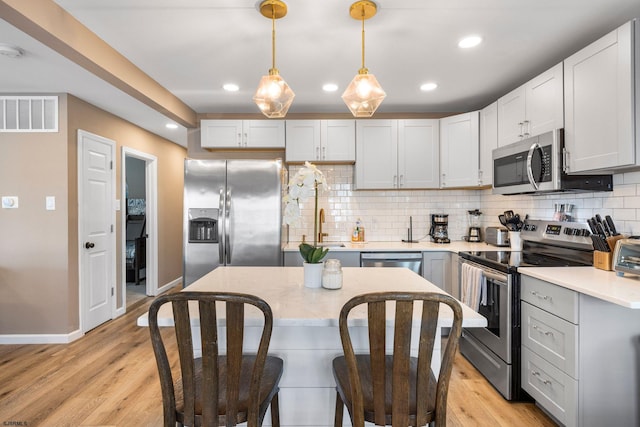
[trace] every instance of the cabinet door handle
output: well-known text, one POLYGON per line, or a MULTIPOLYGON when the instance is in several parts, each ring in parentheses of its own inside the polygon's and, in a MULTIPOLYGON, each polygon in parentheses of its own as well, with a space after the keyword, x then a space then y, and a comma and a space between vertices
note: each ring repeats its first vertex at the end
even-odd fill
POLYGON ((532 328, 538 332, 545 335, 546 336, 552 336, 554 335, 553 332, 549 331, 546 331, 540 328, 536 325, 533 325, 532 328))
POLYGON ((569 153, 568 151, 564 146, 562 150, 563 172, 568 173, 570 169, 569 163, 568 158, 569 160, 569 153))
POLYGON ((238 146, 241 147, 242 145, 242 134, 240 133, 237 134, 237 138, 238 146))
POLYGON ((523 138, 524 134, 523 130, 524 124, 523 122, 519 122, 518 125, 520 128, 519 134, 518 136, 519 138, 523 138))
POLYGON ((404 185, 404 175, 402 174, 401 173, 399 183, 399 187, 403 187, 404 185))
POLYGON ((482 170, 478 170, 478 185, 480 185, 480 187, 483 183, 483 172, 482 170))
POLYGON ((540 294, 536 291, 531 291, 531 293, 532 295, 544 300, 550 301, 552 299, 549 296, 540 294))
POLYGON ((537 377, 543 384, 547 385, 551 385, 553 383, 549 380, 545 379, 544 380, 541 376, 540 372, 536 371, 532 371, 532 375, 537 377))
POLYGON ((248 143, 248 135, 245 131, 244 136, 244 146, 247 147, 248 143))
POLYGON ((442 173, 442 183, 441 183, 443 187, 447 185, 446 184, 445 180, 446 174, 444 173, 442 173))
POLYGON ((393 180, 393 187, 397 188, 398 186, 398 179, 397 175, 394 175, 393 180))
POLYGON ((322 159, 325 160, 326 160, 326 147, 322 147, 322 159))
POLYGON ((319 147, 316 147, 316 160, 319 160, 320 158, 320 154, 319 149, 320 151, 319 147))
POLYGON ((526 126, 526 131, 524 132, 524 136, 529 136, 530 134, 530 122, 529 120, 525 120, 523 123, 523 129, 525 124, 526 126))

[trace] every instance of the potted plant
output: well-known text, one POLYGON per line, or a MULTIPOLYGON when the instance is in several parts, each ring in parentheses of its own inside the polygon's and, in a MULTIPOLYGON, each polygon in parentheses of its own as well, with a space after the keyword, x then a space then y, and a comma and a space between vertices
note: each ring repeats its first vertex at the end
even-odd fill
POLYGON ((304 284, 308 287, 320 287, 323 267, 322 261, 328 252, 328 248, 318 247, 317 242, 318 218, 318 194, 320 189, 326 189, 327 185, 326 180, 322 172, 314 165, 306 161, 304 167, 300 168, 296 174, 290 180, 288 186, 288 192, 285 196, 284 222, 291 225, 299 222, 301 218, 300 204, 312 195, 314 196, 314 222, 313 245, 304 242, 299 245, 299 250, 304 262, 304 284))

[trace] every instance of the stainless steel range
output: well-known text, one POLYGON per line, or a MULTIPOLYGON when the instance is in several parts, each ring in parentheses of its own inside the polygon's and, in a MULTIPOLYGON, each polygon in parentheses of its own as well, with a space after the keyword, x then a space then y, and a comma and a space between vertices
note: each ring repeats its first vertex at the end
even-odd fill
MULTIPOLYGON (((588 226, 582 223, 533 220, 526 220, 521 233, 524 243, 522 251, 514 252, 509 251, 465 252, 459 253, 460 273, 463 268, 480 270, 486 283, 486 290, 478 307, 478 312, 487 318, 488 324, 486 328, 463 329, 459 350, 492 384, 507 400, 521 400, 528 397, 520 386, 520 282, 519 267, 591 266, 593 262, 593 247, 588 226), (465 263, 471 267, 464 267, 465 263)), ((462 281, 463 274, 459 274, 461 290, 465 285, 462 281)))

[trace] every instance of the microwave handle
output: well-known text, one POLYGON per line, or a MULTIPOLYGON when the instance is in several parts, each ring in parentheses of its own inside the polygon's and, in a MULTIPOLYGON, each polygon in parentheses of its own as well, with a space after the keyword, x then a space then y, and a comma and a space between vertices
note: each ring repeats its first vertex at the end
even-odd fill
POLYGON ((530 184, 534 187, 535 190, 539 190, 539 186, 535 179, 533 175, 532 167, 532 163, 533 153, 534 153, 536 149, 540 149, 540 145, 536 142, 537 143, 533 143, 528 152, 527 159, 527 173, 530 184))

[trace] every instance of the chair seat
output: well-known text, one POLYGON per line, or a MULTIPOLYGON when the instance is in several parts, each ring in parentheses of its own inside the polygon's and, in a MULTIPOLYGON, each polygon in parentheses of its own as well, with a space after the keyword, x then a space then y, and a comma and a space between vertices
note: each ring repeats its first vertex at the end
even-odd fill
MULTIPOLYGON (((356 355, 357 365, 363 392, 364 419, 369 422, 374 422, 373 386, 372 381, 370 356, 367 354, 356 355)), ((338 392, 343 395, 343 402, 353 402, 352 398, 346 359, 343 355, 333 359, 333 370, 337 385, 338 392)), ((385 371, 385 416, 387 425, 391 425, 392 401, 392 379, 393 355, 386 355, 385 371)), ((409 409, 411 425, 415 425, 416 403, 417 358, 411 356, 410 361, 409 400, 409 409)), ((437 382, 431 370, 429 384, 427 408, 430 423, 433 419, 435 408, 436 386, 437 382)))
MULTIPOLYGON (((283 372, 283 359, 267 355, 263 375, 260 384, 260 407, 266 407, 270 403, 272 398, 279 390, 277 385, 283 372)), ((240 381, 237 424, 247 421, 248 402, 251 377, 256 357, 252 355, 242 356, 242 363, 240 381)), ((226 414, 226 401, 227 375, 226 366, 227 360, 226 356, 220 356, 218 360, 219 377, 219 392, 218 396, 219 414, 226 414)), ((197 415, 202 415, 202 398, 200 390, 202 389, 202 359, 196 357, 195 361, 196 383, 195 410, 197 415)), ((182 379, 180 378, 174 383, 177 406, 176 411, 181 415, 183 411, 182 401, 184 401, 183 396, 182 379)), ((180 416, 179 414, 178 421, 182 421, 180 416)))

